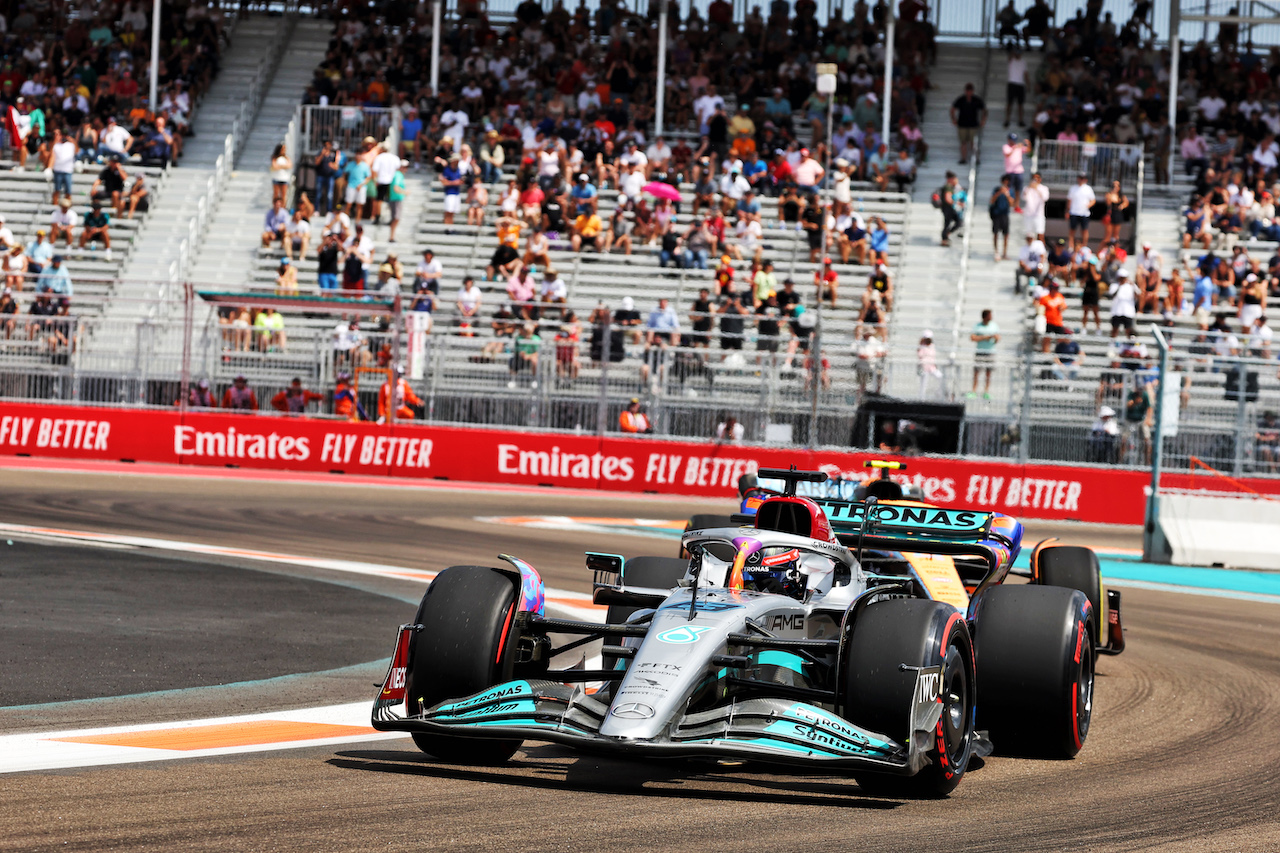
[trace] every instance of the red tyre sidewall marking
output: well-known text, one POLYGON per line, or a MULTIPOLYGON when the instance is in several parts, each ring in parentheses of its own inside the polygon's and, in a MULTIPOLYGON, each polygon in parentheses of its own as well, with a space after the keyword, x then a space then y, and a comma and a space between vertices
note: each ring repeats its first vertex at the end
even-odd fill
MULTIPOLYGON (((940 764, 944 769, 944 778, 949 779, 955 776, 956 770, 951 766, 947 752, 947 745, 944 732, 944 722, 940 716, 935 732, 936 747, 938 751, 940 764)), ((940 638, 938 653, 942 668, 940 676, 940 687, 945 687, 945 676, 946 654, 953 625, 963 617, 957 612, 951 615, 946 624, 940 638)), ((941 688, 937 701, 942 704, 941 688)))
POLYGON ((498 649, 494 662, 495 666, 500 666, 501 661, 513 615, 517 604, 513 602, 507 611, 499 641, 498 649))
POLYGON ((1074 745, 1078 751, 1083 745, 1080 737, 1079 712, 1078 702, 1079 694, 1078 665, 1080 664, 1085 630, 1087 618, 1091 605, 1087 601, 1077 625, 1077 633, 1074 656, 1074 661, 1077 666, 1076 670, 1077 678, 1073 679, 1071 692, 1072 700, 1071 729, 1074 745))

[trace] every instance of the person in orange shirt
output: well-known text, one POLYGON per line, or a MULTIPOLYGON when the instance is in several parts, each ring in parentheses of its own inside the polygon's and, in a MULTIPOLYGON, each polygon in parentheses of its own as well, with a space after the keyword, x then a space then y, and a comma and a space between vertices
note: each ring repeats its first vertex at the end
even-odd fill
POLYGON ((731 256, 723 254, 716 268, 715 277, 717 296, 726 298, 734 293, 734 280, 736 272, 731 256))
POLYGON ((757 149, 755 141, 751 137, 744 134, 736 137, 731 146, 731 155, 737 159, 746 160, 748 156, 756 153, 757 149))
POLYGON ((226 409, 256 411, 260 406, 255 392, 248 386, 246 377, 238 374, 233 380, 233 384, 225 390, 221 403, 221 408, 226 409))
POLYGON ((1042 344, 1043 352, 1049 352, 1050 337, 1056 335, 1068 335, 1072 332, 1063 325, 1063 311, 1066 305, 1066 298, 1060 291, 1058 283, 1050 279, 1047 284, 1048 292, 1037 301, 1043 312, 1045 319, 1045 333, 1042 344))
POLYGON ((627 408, 620 413, 619 426, 621 431, 625 433, 637 434, 642 433, 652 433, 652 428, 648 416, 642 412, 639 398, 632 398, 627 408))
POLYGON ((275 394, 271 401, 272 407, 278 411, 293 414, 304 414, 309 403, 323 401, 324 396, 304 388, 300 378, 294 378, 289 387, 275 394))
MULTIPOLYGON (((412 406, 422 407, 423 402, 413 391, 403 377, 404 371, 403 366, 398 366, 394 369, 396 374, 394 396, 395 415, 396 419, 411 420, 416 416, 412 406)), ((378 423, 384 423, 387 418, 389 409, 392 402, 392 383, 389 378, 380 388, 378 399, 378 423)))
POLYGON ((499 244, 509 246, 514 249, 518 248, 521 230, 525 227, 525 223, 514 217, 505 215, 496 222, 496 228, 499 244))
POLYGON ((360 403, 351 381, 351 376, 346 373, 342 373, 337 376, 333 397, 333 408, 334 414, 353 422, 370 419, 360 403))
POLYGON ((578 216, 574 222, 570 241, 573 251, 580 252, 584 247, 588 246, 599 249, 599 237, 602 226, 601 218, 592 211, 578 216))

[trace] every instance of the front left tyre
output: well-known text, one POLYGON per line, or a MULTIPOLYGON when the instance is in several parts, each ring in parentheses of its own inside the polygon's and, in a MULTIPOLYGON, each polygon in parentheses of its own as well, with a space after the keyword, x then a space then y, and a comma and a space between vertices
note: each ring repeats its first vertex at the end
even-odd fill
POLYGON ((1079 753, 1089 733, 1094 694, 1094 610, 1085 592, 1056 586, 1020 585, 993 587, 981 595, 974 612, 974 637, 981 688, 978 696, 979 728, 988 730, 994 747, 999 752, 1068 759, 1079 753))
MULTIPOLYGON (((407 665, 406 686, 410 713, 417 714, 445 700, 467 697, 511 679, 515 658, 515 629, 516 587, 511 575, 496 569, 477 566, 456 566, 443 570, 426 590, 414 621, 422 626, 411 643, 407 665)), ((470 764, 494 764, 508 760, 519 747, 522 741, 471 738, 416 732, 412 734, 415 744, 424 752, 451 763, 470 764)))

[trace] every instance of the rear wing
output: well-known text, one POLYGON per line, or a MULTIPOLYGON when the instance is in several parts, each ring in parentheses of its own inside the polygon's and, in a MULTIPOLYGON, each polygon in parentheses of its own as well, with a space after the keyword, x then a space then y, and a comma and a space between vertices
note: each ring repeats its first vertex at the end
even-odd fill
POLYGON ((874 503, 868 518, 866 502, 823 498, 813 499, 823 510, 835 533, 887 534, 920 541, 937 540, 963 540, 980 541, 989 537, 995 513, 967 510, 950 510, 916 504, 874 503))
POLYGON ((937 554, 981 559, 987 566, 987 573, 973 594, 992 584, 1001 582, 1008 573, 1021 547, 1022 526, 1013 518, 994 512, 946 509, 906 502, 875 502, 870 505, 870 518, 866 502, 834 499, 812 499, 823 510, 840 542, 850 548, 937 554))

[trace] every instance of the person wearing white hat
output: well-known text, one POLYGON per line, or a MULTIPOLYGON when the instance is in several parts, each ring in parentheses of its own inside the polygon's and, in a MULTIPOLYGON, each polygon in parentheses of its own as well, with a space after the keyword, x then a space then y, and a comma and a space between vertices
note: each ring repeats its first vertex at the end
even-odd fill
POLYGON ((1250 272, 1245 277, 1239 292, 1239 300, 1238 315, 1242 328, 1247 331, 1254 325, 1254 321, 1264 314, 1267 297, 1267 288, 1265 283, 1259 280, 1259 276, 1254 273, 1250 272))
POLYGON ((1268 325, 1266 315, 1258 314, 1250 323, 1244 326, 1247 336, 1247 346, 1249 355, 1255 358, 1270 359, 1271 355, 1271 342, 1273 335, 1273 331, 1268 325))
POLYGON ((614 324, 623 328, 630 343, 635 344, 641 343, 643 331, 641 327, 642 321, 640 314, 636 309, 634 299, 629 296, 623 298, 621 309, 614 313, 614 324))
POLYGON ((922 333, 917 349, 917 372, 920 380, 919 391, 919 399, 930 399, 932 390, 931 386, 935 385, 941 391, 943 375, 937 364, 936 348, 933 341, 933 331, 926 328, 922 333))
POLYGON ((1116 420, 1114 408, 1105 405, 1100 407, 1097 418, 1092 425, 1088 453, 1089 461, 1098 463, 1113 464, 1116 460, 1116 452, 1119 446, 1119 425, 1116 420))
POLYGON ((1050 195, 1049 188, 1042 183, 1040 173, 1036 172, 1032 174, 1030 181, 1019 196, 1024 220, 1024 229, 1027 234, 1034 234, 1038 240, 1043 241, 1046 227, 1046 221, 1045 208, 1050 195))
POLYGON ((1140 291, 1145 292, 1157 286, 1151 282, 1159 282, 1162 278, 1162 257, 1159 252, 1153 249, 1151 242, 1145 241, 1141 244, 1140 252, 1137 257, 1137 264, 1134 277, 1136 285, 1140 291))
POLYGON ((194 408, 217 408, 218 402, 211 389, 209 379, 200 379, 194 386, 190 388, 188 403, 189 407, 194 408))

